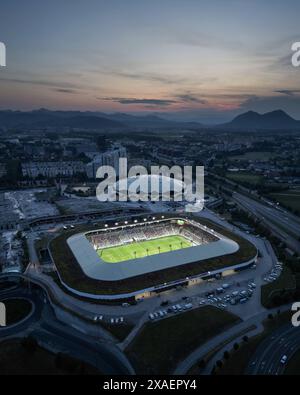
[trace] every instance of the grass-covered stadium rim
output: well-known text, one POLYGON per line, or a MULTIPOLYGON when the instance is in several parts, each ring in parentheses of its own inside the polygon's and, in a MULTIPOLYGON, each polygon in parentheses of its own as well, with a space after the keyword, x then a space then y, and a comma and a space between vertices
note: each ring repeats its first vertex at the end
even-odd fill
MULTIPOLYGON (((217 224, 205 219, 190 215, 182 215, 168 214, 164 213, 163 215, 156 214, 155 219, 163 218, 170 219, 192 220, 197 222, 212 229, 237 243, 240 247, 236 252, 223 256, 206 259, 156 271, 147 273, 147 275, 141 275, 135 276, 121 280, 111 281, 106 281, 94 279, 87 276, 78 262, 67 242, 70 237, 79 233, 95 232, 106 227, 110 228, 115 226, 116 220, 105 221, 96 225, 82 225, 70 230, 63 232, 51 241, 49 248, 52 258, 56 266, 59 277, 61 282, 69 291, 74 292, 81 296, 96 299, 105 299, 111 296, 118 297, 122 300, 122 295, 127 298, 131 295, 137 294, 142 290, 154 289, 170 285, 181 280, 184 282, 188 278, 205 275, 233 267, 242 266, 255 260, 257 256, 257 250, 255 246, 247 240, 237 235, 217 224)), ((140 220, 153 221, 153 216, 139 215, 123 219, 129 224, 140 220)))

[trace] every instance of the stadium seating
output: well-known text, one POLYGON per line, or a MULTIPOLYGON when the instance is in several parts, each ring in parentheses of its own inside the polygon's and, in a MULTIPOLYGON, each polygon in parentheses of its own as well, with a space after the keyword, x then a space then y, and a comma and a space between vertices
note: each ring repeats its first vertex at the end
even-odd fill
POLYGON ((184 237, 195 245, 207 244, 208 243, 217 240, 218 238, 210 233, 205 231, 200 227, 195 225, 191 225, 187 223, 183 225, 178 224, 173 221, 162 221, 164 222, 155 223, 137 224, 133 226, 111 230, 106 230, 101 232, 89 233, 87 236, 90 241, 96 250, 122 245, 130 243, 155 239, 168 236, 179 235, 184 237))

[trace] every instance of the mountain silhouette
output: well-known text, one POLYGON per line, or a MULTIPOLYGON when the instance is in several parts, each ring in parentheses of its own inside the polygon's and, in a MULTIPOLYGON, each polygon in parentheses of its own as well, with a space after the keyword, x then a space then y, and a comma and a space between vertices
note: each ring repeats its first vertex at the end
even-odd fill
POLYGON ((300 121, 297 121, 282 110, 277 110, 261 114, 253 111, 249 111, 245 113, 241 114, 236 117, 230 122, 219 126, 226 128, 233 129, 242 129, 246 130, 261 129, 271 130, 284 129, 300 129, 300 121))

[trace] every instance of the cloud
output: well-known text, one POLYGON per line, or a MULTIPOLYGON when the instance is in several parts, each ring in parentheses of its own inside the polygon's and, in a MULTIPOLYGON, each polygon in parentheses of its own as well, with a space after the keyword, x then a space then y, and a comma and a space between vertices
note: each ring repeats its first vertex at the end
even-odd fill
POLYGON ((187 103, 191 103, 206 104, 207 102, 207 100, 199 98, 197 95, 189 93, 184 93, 186 94, 180 94, 176 96, 178 99, 182 101, 187 103))
POLYGON ((17 78, 0 78, 0 81, 15 83, 22 84, 37 85, 49 87, 53 87, 59 89, 70 89, 79 88, 79 86, 75 84, 66 82, 49 80, 43 79, 37 79, 31 78, 33 79, 29 79, 23 78, 25 79, 17 78))
POLYGON ((300 93, 300 89, 282 89, 281 90, 277 90, 273 91, 276 93, 280 93, 284 95, 291 96, 293 96, 299 93, 300 93))
POLYGON ((189 31, 185 30, 183 31, 175 30, 167 39, 167 41, 172 44, 176 44, 190 46, 195 47, 210 48, 218 48, 236 51, 244 50, 245 48, 241 41, 235 40, 225 39, 224 37, 211 35, 204 32, 193 31, 189 31))
POLYGON ((77 91, 73 89, 59 88, 54 90, 57 92, 62 93, 72 94, 76 94, 78 93, 77 91))
MULTIPOLYGON (((169 85, 170 84, 175 84, 187 82, 187 79, 182 77, 166 75, 154 73, 145 72, 141 72, 135 71, 137 72, 121 71, 117 70, 113 71, 109 70, 110 71, 105 71, 101 70, 100 73, 107 74, 119 77, 135 80, 144 81, 157 82, 169 85)), ((99 73, 99 69, 95 72, 99 73)))
POLYGON ((168 106, 178 102, 177 101, 168 99, 152 99, 140 98, 142 99, 136 98, 132 98, 112 97, 108 97, 104 98, 97 98, 100 100, 110 101, 128 105, 135 104, 140 104, 154 106, 168 106))

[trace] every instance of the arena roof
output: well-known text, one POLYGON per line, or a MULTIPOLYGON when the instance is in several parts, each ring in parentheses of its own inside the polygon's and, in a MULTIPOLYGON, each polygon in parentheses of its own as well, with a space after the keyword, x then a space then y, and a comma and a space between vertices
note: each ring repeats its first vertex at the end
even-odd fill
POLYGON ((211 242, 207 244, 192 247, 185 249, 181 249, 136 259, 129 260, 117 263, 107 263, 102 260, 94 249, 84 233, 72 235, 66 240, 73 253, 77 261, 86 275, 93 279, 105 281, 117 281, 157 271, 207 259, 232 254, 239 250, 239 246, 237 242, 218 234, 219 240, 211 242))

